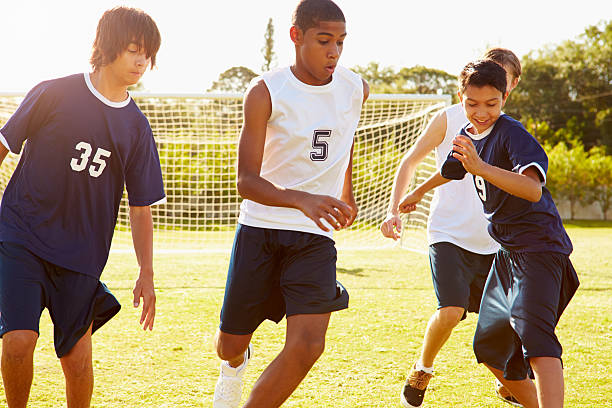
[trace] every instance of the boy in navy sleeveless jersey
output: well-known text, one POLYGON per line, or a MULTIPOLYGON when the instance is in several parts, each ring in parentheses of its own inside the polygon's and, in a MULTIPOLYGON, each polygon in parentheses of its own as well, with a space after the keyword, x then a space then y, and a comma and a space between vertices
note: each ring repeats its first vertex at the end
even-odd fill
MULTIPOLYGON (((544 150, 520 123, 506 115, 499 114, 507 96, 505 73, 501 67, 489 61, 479 61, 466 65, 460 76, 460 97, 470 123, 464 127, 453 143, 453 149, 439 174, 424 183, 429 187, 434 187, 452 179, 461 179, 470 171, 489 223, 489 233, 501 245, 485 287, 474 342, 474 350, 478 361, 485 364, 525 407, 563 407, 564 391, 561 357, 562 348, 554 332, 561 315, 579 285, 578 278, 569 258, 572 245, 548 190, 544 187, 548 160, 544 150), (530 369, 535 373, 537 397, 526 381, 530 369)), ((421 192, 405 201, 402 210, 411 211, 421 192)))
POLYGON ((250 339, 262 320, 269 319, 277 322, 287 315, 287 330, 284 348, 258 379, 243 407, 278 407, 290 396, 322 353, 331 312, 348 307, 348 294, 336 280, 336 254, 331 230, 350 227, 357 213, 352 187, 352 145, 362 106, 368 95, 367 84, 357 75, 337 64, 347 32, 343 12, 330 0, 302 0, 296 8, 290 33, 296 52, 295 65, 267 73, 253 81, 245 97, 243 126, 238 151, 238 189, 243 201, 229 268, 220 326, 216 339, 217 354, 223 360, 213 402, 214 408, 232 408, 240 406, 242 375, 251 355, 250 339))
POLYGON ((107 259, 124 185, 128 190, 132 233, 140 271, 133 293, 135 308, 143 298, 143 308, 140 321, 144 329, 152 329, 155 315, 155 299, 152 262, 152 220, 150 206, 165 200, 159 160, 151 129, 147 120, 127 93, 128 86, 136 84, 149 65, 154 66, 161 39, 155 22, 141 10, 119 7, 104 13, 99 22, 91 60, 93 72, 42 82, 32 89, 14 114, 0 131, 0 164, 9 151, 17 154, 22 151, 21 159, 4 193, 0 210, 0 334, 2 338, 2 374, 8 407, 26 407, 33 376, 33 352, 37 341, 40 313, 47 308, 53 321, 55 349, 65 375, 68 407, 89 407, 93 388, 91 335, 119 311, 120 305, 99 278, 107 259))

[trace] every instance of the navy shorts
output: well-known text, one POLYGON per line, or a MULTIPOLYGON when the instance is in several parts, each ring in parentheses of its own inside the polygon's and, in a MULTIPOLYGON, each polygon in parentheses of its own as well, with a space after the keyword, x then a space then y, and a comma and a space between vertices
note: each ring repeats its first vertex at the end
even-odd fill
POLYGON ((21 245, 8 242, 0 242, 0 337, 13 330, 31 330, 39 333, 39 321, 43 308, 47 308, 54 325, 54 343, 57 356, 61 358, 69 352, 76 343, 86 332, 91 324, 93 333, 120 311, 120 304, 103 283, 93 277, 59 267, 40 258, 21 245))
POLYGON ((429 255, 433 284, 438 302, 438 308, 453 306, 465 309, 462 319, 466 317, 467 311, 478 313, 484 286, 493 262, 495 254, 484 255, 471 252, 449 242, 438 242, 429 246, 429 255))
POLYGON ((240 335, 251 334, 266 318, 278 323, 285 315, 290 316, 298 314, 321 314, 348 308, 349 295, 341 284, 336 281, 336 264, 337 254, 333 240, 321 235, 296 231, 261 228, 238 224, 231 256, 221 314, 220 330, 226 333, 240 335))
POLYGON ((555 328, 562 313, 579 286, 578 277, 567 255, 551 252, 519 253, 500 250, 496 256, 492 270, 486 284, 474 340, 474 351, 479 363, 485 363, 504 372, 504 377, 509 380, 521 380, 527 378, 530 369, 528 360, 532 357, 548 357, 561 358, 562 348, 555 334, 555 328))

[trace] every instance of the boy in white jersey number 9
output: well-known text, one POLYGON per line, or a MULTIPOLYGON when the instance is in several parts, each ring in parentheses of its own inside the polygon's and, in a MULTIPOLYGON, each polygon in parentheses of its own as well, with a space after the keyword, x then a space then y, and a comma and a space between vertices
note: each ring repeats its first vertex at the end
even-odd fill
POLYGON ((245 96, 243 125, 238 152, 238 190, 243 200, 229 268, 220 326, 216 339, 217 354, 223 360, 213 402, 215 408, 239 407, 241 395, 242 376, 251 356, 250 340, 262 320, 269 319, 277 322, 287 315, 287 331, 284 349, 258 379, 244 406, 278 407, 288 398, 323 352, 326 332, 331 312, 348 307, 348 293, 336 280, 336 252, 331 232, 350 226, 358 214, 352 188, 352 145, 362 106, 368 95, 368 85, 356 74, 338 65, 347 31, 343 12, 331 0, 302 0, 296 8, 290 33, 296 52, 295 65, 267 73, 253 81, 245 96))

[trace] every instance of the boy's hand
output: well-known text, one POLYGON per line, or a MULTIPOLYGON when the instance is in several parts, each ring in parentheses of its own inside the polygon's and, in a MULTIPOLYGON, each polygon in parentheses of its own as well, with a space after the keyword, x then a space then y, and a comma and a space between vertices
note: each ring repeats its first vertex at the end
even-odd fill
POLYGON ((420 202, 424 195, 417 190, 413 190, 413 191, 404 196, 398 207, 400 213, 408 213, 416 210, 416 205, 420 202))
POLYGON ((358 213, 358 208, 354 197, 352 194, 349 196, 344 196, 344 195, 341 197, 341 201, 349 205, 351 212, 351 216, 348 218, 346 223, 343 228, 347 228, 351 226, 353 223, 358 213))
POLYGON ((299 203, 299 208, 304 214, 315 222, 319 228, 326 232, 330 229, 323 224, 322 220, 324 220, 336 230, 347 227, 354 219, 356 215, 356 210, 344 202, 330 196, 324 195, 316 195, 305 192, 299 203))
POLYGON ((381 225, 381 231, 384 236, 396 240, 401 237, 402 222, 400 217, 398 213, 389 212, 381 225))
POLYGON ((140 275, 136 282, 133 292, 134 297, 133 304, 136 309, 140 303, 140 298, 143 298, 143 307, 140 320, 140 324, 144 323, 143 330, 147 329, 152 330, 155 316, 155 305, 156 299, 153 280, 153 273, 144 273, 141 271, 140 275))
POLYGON ((478 154, 470 138, 462 135, 457 135, 453 141, 453 151, 452 156, 459 160, 465 168, 465 170, 474 175, 480 175, 484 163, 478 154))

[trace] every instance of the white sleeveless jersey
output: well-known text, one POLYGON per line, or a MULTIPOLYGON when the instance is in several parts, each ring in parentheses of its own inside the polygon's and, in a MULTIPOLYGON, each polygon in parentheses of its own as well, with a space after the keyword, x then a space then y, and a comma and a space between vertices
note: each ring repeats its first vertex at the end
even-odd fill
MULTIPOLYGON (((340 198, 349 161, 353 138, 359 121, 363 99, 363 84, 360 76, 341 66, 337 66, 330 83, 322 86, 307 85, 296 78, 288 67, 263 74, 253 82, 263 79, 271 97, 272 111, 267 125, 266 136, 260 175, 265 179, 285 188, 340 198)), ((325 232, 299 210, 292 208, 268 206, 244 199, 241 205, 239 223, 256 227, 307 232, 332 237, 334 231, 325 232)))
MULTIPOLYGON (((449 182, 435 189, 428 221, 428 240, 430 245, 439 242, 449 242, 469 251, 480 254, 491 254, 497 252, 499 244, 491 238, 487 230, 489 222, 485 219, 482 203, 478 197, 471 174, 467 174, 464 179, 449 182)), ((446 109, 446 133, 444 139, 436 149, 436 158, 438 172, 452 149, 452 141, 461 129, 468 121, 460 104, 455 104, 446 109)))

